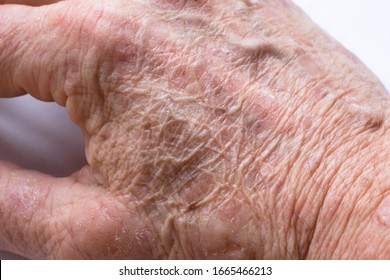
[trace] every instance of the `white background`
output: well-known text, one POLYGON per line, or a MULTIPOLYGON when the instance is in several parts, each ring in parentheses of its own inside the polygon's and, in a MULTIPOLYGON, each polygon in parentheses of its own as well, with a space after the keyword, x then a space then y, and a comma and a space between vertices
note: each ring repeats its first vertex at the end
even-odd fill
MULTIPOLYGON (((58 176, 66 176, 85 164, 83 152, 83 141, 79 129, 72 124, 68 118, 64 109, 54 104, 39 102, 26 95, 25 97, 6 100, 0 98, 0 160, 8 160, 32 169, 38 170, 58 176)), ((345 46, 357 55, 381 80, 389 91, 390 87, 390 1, 382 0, 295 0, 311 17, 317 23, 345 46)), ((0 259, 15 258, 15 256, 4 252, 0 252, 0 259)))

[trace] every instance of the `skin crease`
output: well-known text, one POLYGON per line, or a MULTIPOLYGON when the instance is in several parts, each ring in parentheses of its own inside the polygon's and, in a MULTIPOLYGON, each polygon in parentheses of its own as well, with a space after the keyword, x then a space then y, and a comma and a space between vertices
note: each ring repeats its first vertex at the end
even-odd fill
MULTIPOLYGON (((0 97, 16 96, 28 92, 40 100, 54 101, 66 107, 71 118, 84 131, 88 166, 68 178, 55 178, 6 163, 0 162, 0 248, 31 258, 66 259, 364 259, 390 259, 389 210, 389 166, 390 154, 389 95, 380 83, 361 62, 318 28, 291 1, 211 1, 199 0, 95 1, 67 1, 35 8, 17 5, 0 5, 0 97)), ((39 1, 35 4, 50 4, 54 1, 39 1)), ((32 4, 26 0, 17 4, 32 4)))

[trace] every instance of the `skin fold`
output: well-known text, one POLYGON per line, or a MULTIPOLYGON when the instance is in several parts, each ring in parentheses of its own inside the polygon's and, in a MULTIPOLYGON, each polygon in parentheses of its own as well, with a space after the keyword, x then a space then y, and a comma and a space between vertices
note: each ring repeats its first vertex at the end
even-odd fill
POLYGON ((389 95, 375 76, 353 55, 317 27, 301 10, 288 0, 253 0, 219 1, 213 0, 81 1, 71 0, 51 4, 56 1, 2 1, 0 7, 0 97, 10 97, 28 93, 43 101, 54 101, 66 107, 70 117, 84 132, 88 165, 68 178, 56 178, 0 161, 0 248, 31 258, 42 259, 390 259, 390 185, 389 170, 390 154, 389 95))

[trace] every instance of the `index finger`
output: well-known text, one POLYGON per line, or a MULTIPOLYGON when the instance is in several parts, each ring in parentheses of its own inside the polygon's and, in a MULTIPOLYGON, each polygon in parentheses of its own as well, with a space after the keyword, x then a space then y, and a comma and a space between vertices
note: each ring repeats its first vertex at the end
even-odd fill
MULTIPOLYGON (((62 89, 64 84, 64 77, 69 73, 77 72, 77 62, 79 55, 79 49, 73 46, 69 47, 71 43, 70 35, 65 33, 66 25, 70 24, 67 19, 63 12, 65 8, 63 4, 58 3, 52 5, 37 7, 32 7, 25 5, 0 5, 0 97, 12 97, 29 93, 37 99, 45 101, 55 101, 61 105, 65 105, 66 99, 65 93, 62 89)), ((54 2, 51 0, 45 3, 54 2)))

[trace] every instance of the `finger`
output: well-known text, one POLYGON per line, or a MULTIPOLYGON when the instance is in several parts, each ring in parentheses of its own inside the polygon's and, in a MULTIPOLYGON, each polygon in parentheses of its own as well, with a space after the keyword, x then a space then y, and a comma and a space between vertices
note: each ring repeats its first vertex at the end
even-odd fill
POLYGON ((21 5, 0 5, 0 97, 9 97, 21 95, 27 92, 31 94, 38 99, 46 101, 55 101, 63 106, 66 100, 64 90, 57 90, 64 88, 64 80, 68 73, 73 73, 78 71, 71 67, 77 64, 78 57, 77 46, 69 46, 71 39, 64 34, 65 25, 71 24, 66 22, 63 12, 67 3, 63 2, 52 5, 39 7, 32 7, 21 5), (69 49, 75 50, 72 53, 69 49), (70 58, 75 57, 74 61, 70 58))
POLYGON ((60 0, 2 0, 1 2, 0 0, 0 4, 17 4, 34 6, 38 6, 51 4, 62 1, 60 0))
POLYGON ((105 189, 93 187, 88 167, 71 177, 67 178, 54 178, 37 172, 24 170, 12 164, 0 162, 0 250, 6 250, 33 259, 44 259, 49 258, 64 259, 95 258, 138 258, 145 257, 147 250, 139 237, 139 232, 145 232, 145 223, 114 197, 108 193, 105 189))
MULTIPOLYGON (((0 47, 0 97, 10 97, 25 94, 28 90, 34 93, 39 99, 46 100, 50 100, 49 96, 39 96, 39 81, 37 81, 35 76, 41 72, 42 67, 37 59, 44 51, 34 47, 34 36, 38 42, 40 39, 38 20, 43 16, 39 11, 30 7, 18 5, 4 5, 0 7, 0 39, 2 43, 0 47), (37 53, 33 54, 34 50, 37 53)), ((45 29, 40 31, 45 34, 45 29)), ((39 60, 43 59, 40 57, 39 60)))

